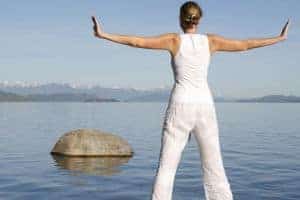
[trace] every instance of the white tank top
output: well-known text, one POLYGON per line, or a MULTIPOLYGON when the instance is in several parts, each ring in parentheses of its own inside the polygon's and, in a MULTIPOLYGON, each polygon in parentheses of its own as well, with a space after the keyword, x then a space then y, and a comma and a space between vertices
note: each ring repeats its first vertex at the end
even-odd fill
POLYGON ((197 34, 192 34, 186 33, 184 34, 180 34, 180 46, 178 51, 176 55, 171 59, 171 63, 174 77, 174 84, 171 93, 169 101, 170 102, 201 103, 207 103, 212 104, 213 100, 209 86, 207 80, 208 68, 210 61, 210 56, 209 43, 207 35, 197 34))

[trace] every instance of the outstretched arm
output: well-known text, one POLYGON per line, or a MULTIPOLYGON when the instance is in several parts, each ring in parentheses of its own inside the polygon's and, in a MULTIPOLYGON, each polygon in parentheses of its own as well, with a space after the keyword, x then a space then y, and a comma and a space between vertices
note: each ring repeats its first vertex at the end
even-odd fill
POLYGON ((176 35, 175 33, 170 33, 157 36, 153 37, 146 37, 134 36, 124 35, 112 34, 104 32, 101 28, 97 20, 93 15, 92 17, 93 23, 94 35, 98 38, 109 40, 113 42, 139 48, 168 50, 171 53, 175 51, 176 35))
POLYGON ((271 45, 284 40, 287 39, 288 28, 290 21, 289 23, 289 19, 283 28, 279 36, 268 38, 253 39, 239 40, 229 39, 216 35, 212 34, 208 34, 209 43, 210 47, 210 52, 213 53, 219 51, 244 51, 255 48, 271 45))

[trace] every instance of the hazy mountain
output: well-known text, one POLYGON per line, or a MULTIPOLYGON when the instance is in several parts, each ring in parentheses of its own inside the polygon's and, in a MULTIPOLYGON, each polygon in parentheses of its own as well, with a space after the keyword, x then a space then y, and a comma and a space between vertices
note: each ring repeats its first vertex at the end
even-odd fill
POLYGON ((97 98, 98 97, 94 95, 84 94, 78 94, 64 93, 60 93, 58 94, 43 94, 27 95, 26 97, 32 100, 32 101, 41 102, 83 102, 89 99, 97 98))
MULTIPOLYGON (((128 99, 127 101, 132 102, 166 102, 168 101, 171 90, 167 90, 163 91, 153 91, 149 94, 136 97, 128 99)), ((232 102, 233 100, 228 98, 218 97, 214 97, 214 100, 217 102, 232 102)))
MULTIPOLYGON (((168 101, 171 90, 171 88, 163 88, 142 90, 131 88, 110 88, 98 86, 89 86, 69 84, 52 83, 46 84, 40 84, 36 83, 32 84, 27 84, 20 82, 13 83, 1 82, 0 83, 0 101, 66 101, 89 102, 98 102, 109 101, 116 102, 120 101, 133 102, 164 102, 168 101)), ((300 102, 300 97, 291 95, 287 96, 283 95, 265 95, 267 96, 252 98, 235 98, 214 97, 216 102, 286 102, 300 102)))
POLYGON ((31 84, 27 84, 20 82, 12 83, 2 82, 0 85, 0 90, 5 92, 12 93, 20 95, 37 95, 70 94, 81 94, 94 95, 99 98, 104 98, 108 99, 111 98, 115 98, 123 101, 149 95, 152 95, 156 93, 162 93, 171 91, 168 88, 158 89, 140 90, 132 88, 110 88, 98 86, 89 86, 69 84, 52 83, 46 84, 37 84, 39 83, 31 84))
POLYGON ((56 94, 43 94, 27 95, 21 96, 23 95, 18 95, 11 93, 4 92, 0 91, 0 102, 119 102, 119 100, 118 99, 110 98, 101 98, 95 95, 87 94, 67 94, 69 93, 62 94, 64 93, 56 94))
POLYGON ((131 102, 164 102, 168 101, 168 100, 171 90, 161 90, 157 91, 152 91, 145 94, 139 94, 138 96, 132 97, 128 99, 126 99, 126 101, 131 102))
POLYGON ((9 93, 1 91, 0 92, 0 102, 9 102, 16 101, 14 102, 24 101, 28 101, 29 99, 23 96, 14 94, 13 93, 9 93))
POLYGON ((300 102, 300 97, 291 95, 287 96, 283 95, 268 95, 266 96, 254 98, 242 99, 235 100, 238 102, 274 102, 278 103, 293 102, 300 102))

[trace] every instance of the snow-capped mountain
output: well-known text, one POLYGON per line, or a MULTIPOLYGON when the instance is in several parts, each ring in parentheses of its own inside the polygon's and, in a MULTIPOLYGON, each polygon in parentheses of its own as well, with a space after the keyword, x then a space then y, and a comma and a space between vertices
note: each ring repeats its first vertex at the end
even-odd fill
MULTIPOLYGON (((37 95, 72 94, 83 94, 94 95, 101 98, 114 98, 118 99, 122 101, 131 100, 141 97, 146 96, 154 96, 158 95, 159 96, 165 97, 170 93, 171 88, 167 87, 148 89, 125 88, 119 87, 104 87, 95 84, 93 85, 73 83, 50 83, 28 82, 20 82, 22 81, 14 82, 2 81, 0 84, 0 91, 17 94, 18 95, 37 95)), ((156 99, 161 97, 151 97, 156 99)))

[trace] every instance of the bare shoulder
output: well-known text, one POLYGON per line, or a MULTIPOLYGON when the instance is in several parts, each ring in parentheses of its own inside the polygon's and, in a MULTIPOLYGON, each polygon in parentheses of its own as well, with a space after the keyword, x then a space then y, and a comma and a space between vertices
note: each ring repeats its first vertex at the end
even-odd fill
POLYGON ((175 56, 179 48, 180 44, 180 37, 178 33, 167 33, 160 36, 168 40, 169 45, 168 45, 169 47, 169 51, 172 56, 175 56))
POLYGON ((206 33, 208 39, 210 51, 212 53, 216 52, 218 49, 218 47, 219 43, 223 41, 224 40, 226 39, 221 36, 217 34, 213 33, 206 33))
POLYGON ((180 38, 178 33, 166 33, 159 36, 170 41, 174 43, 177 43, 178 42, 179 44, 180 38))
POLYGON ((163 33, 165 34, 161 34, 155 37, 154 38, 161 42, 162 43, 163 43, 169 47, 169 49, 175 47, 173 46, 177 46, 180 42, 180 38, 178 33, 163 33))

